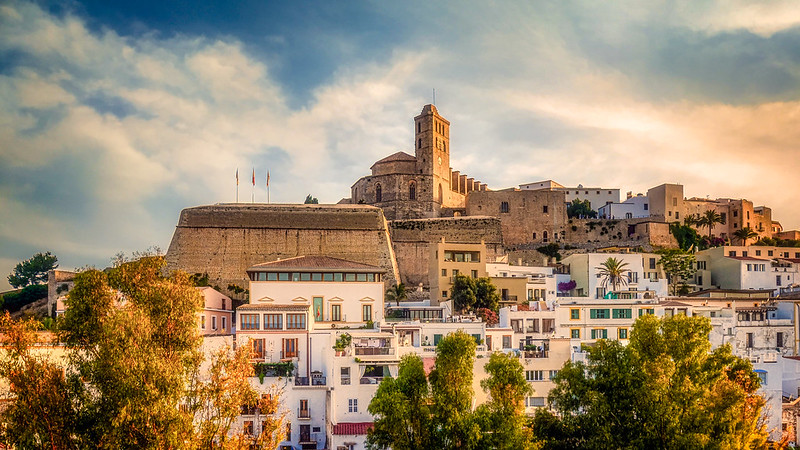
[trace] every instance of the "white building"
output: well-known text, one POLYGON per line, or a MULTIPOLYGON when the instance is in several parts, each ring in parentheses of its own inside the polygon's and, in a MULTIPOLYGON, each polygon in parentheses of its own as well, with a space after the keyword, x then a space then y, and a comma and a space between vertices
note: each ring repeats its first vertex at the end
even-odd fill
POLYGON ((628 270, 624 278, 624 283, 620 284, 614 294, 619 298, 651 298, 667 296, 667 281, 658 263, 659 256, 652 253, 583 253, 566 256, 562 261, 562 265, 568 267, 570 276, 577 284, 573 295, 583 297, 603 298, 613 290, 612 284, 606 282, 599 269, 602 263, 610 258, 614 258, 626 264, 624 268, 628 270))
POLYGON ((701 251, 696 253, 697 267, 694 281, 699 289, 770 290, 775 296, 783 289, 791 288, 800 285, 800 249, 794 248, 763 246, 720 246, 701 251))
POLYGON ((646 218, 650 216, 648 197, 641 194, 636 195, 638 196, 631 197, 620 203, 608 203, 598 208, 598 218, 607 219, 619 219, 646 218))
POLYGON ((565 202, 570 203, 575 199, 582 200, 589 200, 592 209, 596 211, 602 206, 611 203, 619 203, 620 199, 620 190, 616 188, 585 187, 580 184, 576 187, 566 187, 557 183, 552 180, 546 180, 519 185, 520 190, 551 190, 564 192, 565 196, 565 202))

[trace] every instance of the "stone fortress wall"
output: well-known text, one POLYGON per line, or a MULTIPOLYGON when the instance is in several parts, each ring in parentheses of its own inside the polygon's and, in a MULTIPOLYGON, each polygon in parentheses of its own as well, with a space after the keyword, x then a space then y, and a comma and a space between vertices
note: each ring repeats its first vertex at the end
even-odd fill
POLYGON ((187 208, 182 211, 166 256, 168 270, 180 269, 189 273, 208 273, 210 284, 219 286, 224 291, 230 283, 247 289, 246 269, 256 264, 303 255, 325 255, 383 267, 386 271, 385 280, 387 286, 395 284, 398 274, 386 222, 381 209, 365 205, 293 205, 271 204, 220 204, 187 208))

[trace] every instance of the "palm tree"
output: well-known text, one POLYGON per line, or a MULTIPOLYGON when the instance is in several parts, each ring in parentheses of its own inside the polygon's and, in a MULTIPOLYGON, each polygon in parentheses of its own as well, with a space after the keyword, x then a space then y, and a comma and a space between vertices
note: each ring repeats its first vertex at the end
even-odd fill
POLYGON ((737 230, 732 234, 741 241, 742 245, 746 245, 747 240, 756 238, 760 235, 751 228, 749 227, 744 227, 737 230))
POLYGON ((394 301, 399 308, 399 302, 407 299, 407 294, 405 286, 402 282, 398 284, 395 284, 386 291, 386 300, 390 302, 394 301))
POLYGON ((722 216, 714 210, 708 210, 698 219, 697 223, 699 227, 705 226, 708 227, 708 237, 711 238, 711 231, 716 223, 725 224, 725 222, 722 216))
POLYGON ((627 279, 626 274, 631 270, 626 268, 628 264, 617 259, 617 258, 610 257, 598 267, 598 274, 604 278, 602 285, 604 287, 611 283, 613 291, 616 291, 619 284, 627 285, 627 279))
POLYGON ((700 220, 700 216, 698 215, 689 215, 684 218, 684 225, 687 226, 693 226, 698 225, 700 220))

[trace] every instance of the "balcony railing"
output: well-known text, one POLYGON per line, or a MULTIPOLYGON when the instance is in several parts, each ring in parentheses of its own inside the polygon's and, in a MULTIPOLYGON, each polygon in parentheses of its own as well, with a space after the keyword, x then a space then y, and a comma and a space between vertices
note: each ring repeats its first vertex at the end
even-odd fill
POLYGON ((319 377, 295 377, 295 386, 326 386, 326 377, 321 376, 319 377))
POLYGON ((297 418, 300 419, 309 419, 311 418, 310 409, 307 408, 305 409, 298 408, 297 413, 297 418))
POLYGON ((392 349, 389 347, 355 347, 355 355, 360 356, 367 356, 386 355, 390 355, 392 349))
POLYGON ((547 358, 549 352, 546 350, 540 350, 536 351, 525 351, 521 352, 523 357, 526 358, 547 358))
POLYGON ((518 296, 516 295, 506 295, 501 297, 501 301, 509 301, 516 302, 518 298, 518 296))
POLYGON ((383 378, 384 377, 362 377, 360 380, 360 384, 380 384, 383 378))

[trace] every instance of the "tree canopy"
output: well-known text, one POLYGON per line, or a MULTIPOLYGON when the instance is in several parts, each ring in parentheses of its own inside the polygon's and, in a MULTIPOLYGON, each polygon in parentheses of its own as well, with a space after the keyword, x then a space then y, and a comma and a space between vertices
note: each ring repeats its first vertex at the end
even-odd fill
MULTIPOLYGON (((230 425, 243 404, 254 405, 260 400, 246 379, 253 374, 248 347, 244 346, 232 357, 221 352, 214 355, 208 377, 198 371, 202 358, 196 316, 202 300, 187 274, 177 273, 166 278, 162 273, 165 261, 160 257, 145 257, 135 261, 121 263, 107 271, 87 270, 78 274, 66 301, 67 310, 58 323, 58 340, 67 345, 63 369, 50 363, 25 362, 29 369, 20 374, 13 364, 29 351, 23 346, 16 348, 0 366, 0 376, 13 381, 11 406, 4 415, 3 440, 20 448, 39 447, 41 443, 60 439, 58 448, 218 448, 245 448, 254 442, 242 436, 227 438, 230 425), (13 420, 15 412, 33 402, 44 405, 41 410, 59 413, 29 415, 26 421, 13 420)), ((5 322, 1 331, 14 330, 14 325, 5 322)), ((280 437, 285 429, 279 424, 273 429, 280 437)), ((273 411, 265 402, 263 411, 273 411)), ((33 339, 29 337, 21 340, 30 343, 33 339)))
POLYGON ((603 278, 602 284, 604 287, 610 284, 615 292, 620 284, 627 285, 627 275, 631 270, 627 268, 628 264, 614 257, 609 257, 608 259, 602 262, 600 266, 596 268, 598 272, 599 276, 603 278))
POLYGON ((395 302, 397 307, 399 307, 401 301, 407 300, 407 293, 405 285, 402 283, 398 283, 400 284, 395 284, 386 291, 385 299, 387 303, 395 302))
POLYGON ((743 227, 733 232, 733 236, 737 238, 741 245, 746 245, 748 240, 757 238, 759 236, 756 231, 749 227, 743 227))
POLYGON ((17 264, 8 278, 9 283, 12 287, 19 288, 31 285, 40 284, 47 281, 47 272, 58 267, 57 261, 57 257, 49 252, 45 253, 37 253, 30 258, 17 264))
POLYGON ((591 204, 589 200, 582 200, 575 198, 567 207, 567 212, 568 218, 596 218, 598 213, 591 208, 591 204))
POLYGON ((485 308, 497 312, 499 307, 500 296, 496 288, 488 277, 476 278, 469 277, 462 274, 457 274, 454 279, 451 291, 451 295, 454 310, 463 311, 474 310, 485 308))
POLYGON ((523 412, 524 396, 530 391, 518 359, 510 355, 497 353, 492 355, 485 367, 489 377, 480 384, 489 393, 490 401, 473 412, 474 393, 472 387, 476 343, 473 337, 459 330, 444 337, 438 344, 436 364, 430 375, 426 378, 422 361, 418 355, 406 355, 401 361, 397 379, 384 378, 369 406, 369 412, 375 416, 374 427, 368 431, 367 447, 371 449, 391 449, 398 450, 428 448, 451 449, 499 448, 506 449, 525 449, 531 447, 530 435, 525 433, 523 412))
POLYGON ((599 340, 595 346, 587 348, 587 363, 567 361, 554 379, 556 385, 547 398, 556 414, 541 409, 534 419, 534 435, 543 440, 545 449, 589 448, 762 448, 766 442, 766 429, 761 417, 764 399, 756 393, 760 382, 749 361, 734 356, 728 345, 712 350, 708 335, 712 327, 708 318, 679 316, 666 320, 648 314, 636 320, 629 345, 624 346, 617 341, 599 340))
POLYGON ((314 197, 310 194, 308 194, 304 202, 304 204, 317 204, 319 203, 318 199, 314 197))
POLYGON ((685 281, 693 276, 695 272, 693 265, 695 258, 693 254, 677 249, 665 249, 657 252, 661 257, 658 262, 662 267, 668 279, 673 295, 677 293, 679 282, 685 281))

